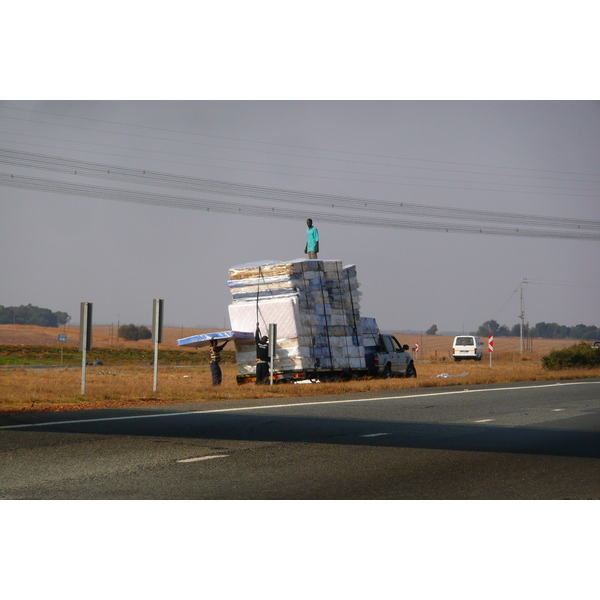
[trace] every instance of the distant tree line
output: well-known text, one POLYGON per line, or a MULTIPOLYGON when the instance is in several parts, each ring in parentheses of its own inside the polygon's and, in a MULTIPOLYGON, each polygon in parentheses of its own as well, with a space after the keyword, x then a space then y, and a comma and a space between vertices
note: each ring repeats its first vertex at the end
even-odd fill
POLYGON ((119 338, 130 341, 136 341, 144 339, 150 339, 152 336, 151 330, 147 327, 143 325, 141 326, 136 326, 132 324, 120 326, 118 330, 118 334, 119 338))
MULTIPOLYGON (((569 339, 590 340, 599 338, 599 332, 596 326, 590 326, 582 324, 570 327, 553 323, 540 322, 533 327, 525 326, 523 333, 530 337, 552 339, 569 339)), ((476 334, 482 337, 486 337, 492 335, 498 337, 507 336, 520 337, 520 325, 516 324, 510 329, 505 325, 500 325, 493 319, 482 324, 477 331, 476 334)))
POLYGON ((26 306, 22 305, 18 307, 7 307, 0 305, 0 324, 35 325, 45 327, 57 327, 68 323, 72 318, 65 312, 52 312, 50 309, 42 308, 29 304, 26 306))

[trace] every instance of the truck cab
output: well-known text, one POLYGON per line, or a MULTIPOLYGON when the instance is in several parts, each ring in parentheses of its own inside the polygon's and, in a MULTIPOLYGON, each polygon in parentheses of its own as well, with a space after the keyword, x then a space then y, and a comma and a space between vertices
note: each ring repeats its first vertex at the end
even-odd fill
POLYGON ((416 377, 417 374, 412 357, 408 351, 409 345, 401 345, 393 335, 383 334, 379 334, 376 346, 365 346, 365 355, 367 367, 372 375, 386 378, 395 377, 416 377))

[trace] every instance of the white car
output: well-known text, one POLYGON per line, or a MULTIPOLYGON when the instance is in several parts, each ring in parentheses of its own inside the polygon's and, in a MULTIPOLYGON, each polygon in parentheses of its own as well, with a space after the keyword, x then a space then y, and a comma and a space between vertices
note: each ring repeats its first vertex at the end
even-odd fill
POLYGON ((453 355, 454 361, 466 360, 467 359, 480 361, 482 358, 482 344, 479 336, 465 335, 460 336, 456 336, 453 343, 453 355))

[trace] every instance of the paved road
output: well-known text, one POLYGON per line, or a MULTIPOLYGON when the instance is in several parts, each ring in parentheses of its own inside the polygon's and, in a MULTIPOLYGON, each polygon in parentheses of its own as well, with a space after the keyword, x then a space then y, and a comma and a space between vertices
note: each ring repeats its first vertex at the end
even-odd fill
POLYGON ((469 390, 450 388, 298 399, 205 403, 117 410, 35 414, 0 419, 0 499, 587 499, 600 497, 600 379, 575 382, 477 386, 469 390))

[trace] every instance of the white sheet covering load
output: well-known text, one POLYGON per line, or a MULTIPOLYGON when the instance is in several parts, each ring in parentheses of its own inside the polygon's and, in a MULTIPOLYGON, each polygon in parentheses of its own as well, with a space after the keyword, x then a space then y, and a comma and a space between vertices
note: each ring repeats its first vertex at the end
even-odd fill
MULTIPOLYGON (((232 294, 232 302, 229 307, 231 327, 237 331, 254 331, 257 321, 266 336, 270 322, 277 324, 276 369, 281 371, 313 369, 364 369, 365 365, 363 334, 360 313, 360 294, 355 265, 343 266, 340 260, 317 260, 298 259, 285 262, 263 261, 235 266, 230 269, 228 285, 232 294)), ((256 359, 254 340, 235 339, 237 359, 240 374, 255 373, 256 359)), ((376 325, 373 318, 368 330, 376 325)))

